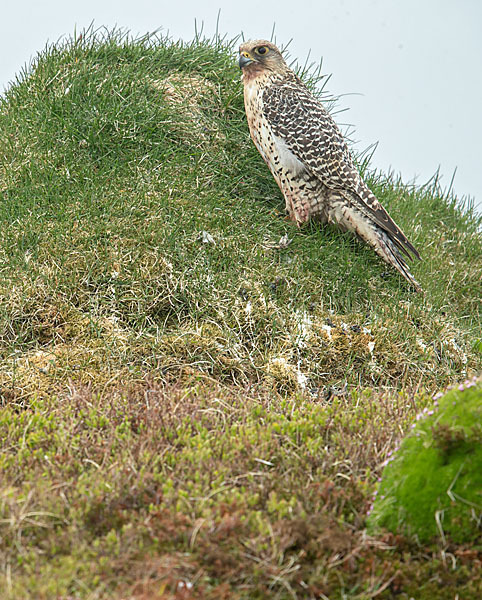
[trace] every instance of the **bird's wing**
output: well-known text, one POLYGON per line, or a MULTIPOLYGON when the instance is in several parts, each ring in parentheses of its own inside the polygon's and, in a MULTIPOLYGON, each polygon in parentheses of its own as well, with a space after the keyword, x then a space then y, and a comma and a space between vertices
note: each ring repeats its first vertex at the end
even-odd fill
POLYGON ((263 92, 263 111, 277 137, 281 138, 290 151, 304 164, 305 168, 322 181, 328 188, 342 190, 349 195, 350 199, 355 206, 384 230, 386 231, 398 248, 411 258, 409 251, 419 258, 419 254, 366 185, 361 178, 342 134, 337 125, 318 99, 314 97, 300 80, 295 79, 272 84, 263 92))

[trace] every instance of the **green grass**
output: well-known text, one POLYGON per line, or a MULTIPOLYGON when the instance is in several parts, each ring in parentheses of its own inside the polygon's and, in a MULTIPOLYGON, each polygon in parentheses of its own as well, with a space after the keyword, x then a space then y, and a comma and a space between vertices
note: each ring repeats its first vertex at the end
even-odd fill
MULTIPOLYGON (((272 178, 249 138, 233 45, 219 40, 178 43, 156 36, 133 40, 123 33, 88 33, 45 49, 0 100, 0 394, 0 466, 0 588, 11 598, 211 598, 390 598, 393 592, 404 598, 476 598, 478 558, 463 547, 450 547, 457 568, 448 567, 439 546, 418 547, 410 538, 364 535, 365 516, 382 462, 430 398, 428 393, 482 370, 480 338, 481 219, 434 183, 418 190, 361 165, 372 188, 424 257, 412 270, 426 292, 417 295, 367 247, 330 227, 311 224, 299 230, 284 219, 284 203, 272 178), (284 234, 293 241, 285 248, 278 244, 284 234)), ((318 77, 304 74, 313 86, 318 77)))
POLYGON ((433 407, 416 416, 422 421, 413 426, 413 431, 405 440, 384 471, 383 476, 369 521, 371 529, 386 527, 395 533, 399 531, 415 535, 423 542, 427 542, 439 535, 443 544, 448 537, 458 543, 477 544, 481 540, 482 495, 482 386, 474 381, 467 381, 435 401, 433 407))

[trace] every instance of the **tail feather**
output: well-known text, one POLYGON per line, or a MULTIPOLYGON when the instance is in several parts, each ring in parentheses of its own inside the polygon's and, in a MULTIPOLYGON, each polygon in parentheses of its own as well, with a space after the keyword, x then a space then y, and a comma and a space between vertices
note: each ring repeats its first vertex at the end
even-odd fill
POLYGON ((369 242, 372 247, 378 255, 397 270, 413 287, 417 292, 421 292, 422 288, 411 272, 407 264, 401 255, 397 246, 384 231, 380 230, 375 234, 378 239, 378 243, 376 244, 369 242))
MULTIPOLYGON (((397 235, 383 227, 374 219, 372 215, 351 202, 347 202, 344 196, 344 202, 340 202, 340 197, 331 196, 331 209, 329 213, 329 220, 337 224, 340 228, 354 232, 358 237, 371 246, 378 255, 387 263, 397 270, 413 287, 417 291, 423 290, 412 274, 401 252, 411 258, 408 249, 412 250, 413 246, 408 241, 402 232, 397 228, 397 235)), ((415 249, 415 257, 420 258, 418 253, 415 249)))
POLYGON ((411 260, 413 260, 413 256, 420 260, 420 254, 387 212, 364 182, 361 180, 357 191, 349 193, 351 202, 386 233, 390 239, 398 248, 402 252, 411 260))

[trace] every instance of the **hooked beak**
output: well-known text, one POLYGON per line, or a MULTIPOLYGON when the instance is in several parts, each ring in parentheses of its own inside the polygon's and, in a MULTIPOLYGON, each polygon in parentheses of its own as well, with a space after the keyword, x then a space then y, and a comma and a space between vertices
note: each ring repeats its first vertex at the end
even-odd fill
POLYGON ((238 62, 239 68, 242 69, 250 64, 255 61, 249 56, 248 52, 244 52, 240 54, 238 62))

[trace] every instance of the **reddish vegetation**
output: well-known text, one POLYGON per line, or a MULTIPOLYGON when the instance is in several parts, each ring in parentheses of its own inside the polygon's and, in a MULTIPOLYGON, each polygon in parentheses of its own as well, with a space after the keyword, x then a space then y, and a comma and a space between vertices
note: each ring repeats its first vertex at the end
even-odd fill
POLYGON ((14 403, 9 406, 9 428, 1 430, 10 448, 3 471, 16 490, 3 504, 3 511, 13 519, 2 540, 3 561, 12 566, 16 556, 24 557, 12 570, 18 583, 27 581, 36 572, 36 598, 50 598, 53 583, 45 584, 49 565, 36 569, 26 557, 33 551, 48 555, 52 564, 58 564, 57 597, 66 599, 65 590, 77 590, 79 559, 88 567, 82 578, 102 598, 162 599, 293 598, 337 598, 341 589, 355 597, 406 598, 424 589, 423 598, 450 598, 440 593, 430 596, 442 580, 451 590, 455 584, 471 599, 482 555, 471 548, 418 547, 407 539, 387 535, 377 538, 368 537, 364 529, 365 517, 379 468, 414 413, 410 400, 401 396, 349 395, 329 399, 286 398, 258 389, 235 390, 204 379, 189 379, 181 384, 139 383, 126 390, 115 390, 105 394, 96 393, 89 387, 75 387, 56 401, 37 401, 16 411, 14 403), (22 513, 45 514, 43 527, 21 517, 22 513), (73 555, 75 568, 62 563, 63 557, 73 555), (28 454, 19 452, 22 446, 32 447, 28 454), (32 423, 26 435, 24 422, 32 423))

